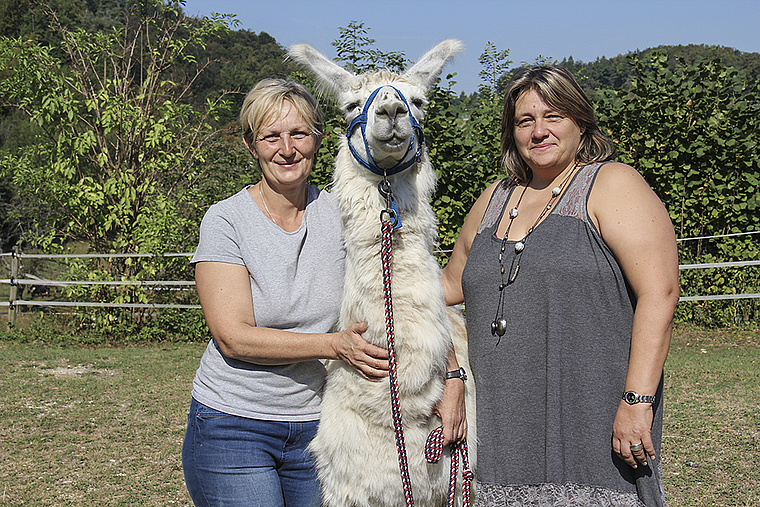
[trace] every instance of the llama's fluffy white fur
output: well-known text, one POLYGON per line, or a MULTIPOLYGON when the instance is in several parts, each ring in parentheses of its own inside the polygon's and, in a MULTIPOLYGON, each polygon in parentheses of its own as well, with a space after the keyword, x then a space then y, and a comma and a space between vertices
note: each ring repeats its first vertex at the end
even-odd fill
MULTIPOLYGON (((463 321, 456 311, 446 309, 440 278, 440 269, 432 253, 436 242, 436 218, 429 202, 437 180, 426 150, 422 150, 419 162, 403 172, 389 177, 403 226, 392 234, 392 301, 401 409, 412 488, 416 505, 433 507, 445 504, 449 478, 450 455, 447 450, 438 464, 428 464, 424 457, 424 444, 429 434, 441 424, 432 411, 442 395, 448 356, 453 343, 460 364, 469 370, 463 321)), ((388 380, 377 383, 365 380, 341 360, 329 362, 319 431, 310 448, 316 460, 325 506, 397 507, 405 504, 395 442, 388 380)), ((356 163, 344 137, 336 158, 332 191, 340 205, 346 251, 346 278, 339 326, 344 329, 354 322, 366 321, 369 327, 363 338, 379 346, 387 346, 382 274, 380 216, 386 205, 377 188, 380 177, 356 163)), ((461 49, 461 42, 448 40, 438 45, 402 76, 385 71, 356 76, 338 67, 307 45, 292 46, 290 57, 313 70, 324 87, 334 91, 349 120, 358 114, 372 90, 390 83, 404 94, 415 117, 421 122, 426 92, 448 59, 461 49)), ((475 450, 474 386, 471 379, 466 385, 470 462, 474 468, 475 450)), ((391 123, 374 127, 368 121, 367 134, 371 153, 376 145, 372 136, 376 128, 410 130, 402 113, 391 123)), ((373 157, 383 159, 383 147, 381 142, 373 157)), ((363 144, 359 141, 353 145, 366 157, 363 144)), ((414 156, 414 148, 405 157, 414 156)))

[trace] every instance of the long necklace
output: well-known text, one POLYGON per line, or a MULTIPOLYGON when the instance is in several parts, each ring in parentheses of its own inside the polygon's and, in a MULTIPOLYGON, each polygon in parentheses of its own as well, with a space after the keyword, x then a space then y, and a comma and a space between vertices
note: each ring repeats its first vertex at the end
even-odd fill
POLYGON ((566 185, 577 168, 577 163, 563 180, 561 184, 553 188, 549 200, 523 238, 514 244, 515 254, 508 272, 505 268, 503 259, 511 227, 514 220, 519 214, 519 206, 526 191, 532 180, 532 176, 527 182, 515 206, 509 210, 508 215, 509 221, 503 237, 498 259, 500 268, 501 280, 499 287, 499 300, 497 308, 497 313, 491 324, 491 334, 500 338, 506 333, 507 322, 504 316, 504 289, 515 281, 519 271, 522 253, 524 251, 527 240, 536 227, 553 207, 555 202, 562 193, 566 185))
POLYGON ((272 222, 276 224, 277 226, 277 223, 268 207, 268 206, 265 199, 264 198, 262 189, 262 185, 263 184, 259 183, 259 192, 267 213, 272 222))

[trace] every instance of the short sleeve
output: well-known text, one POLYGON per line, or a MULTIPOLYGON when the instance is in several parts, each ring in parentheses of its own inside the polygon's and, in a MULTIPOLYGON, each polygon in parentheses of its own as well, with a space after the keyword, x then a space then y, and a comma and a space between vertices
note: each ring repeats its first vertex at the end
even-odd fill
POLYGON ((230 218, 229 213, 225 213, 225 207, 221 202, 211 206, 204 216, 200 226, 199 243, 195 253, 191 260, 191 264, 208 261, 245 265, 239 242, 239 234, 230 218))

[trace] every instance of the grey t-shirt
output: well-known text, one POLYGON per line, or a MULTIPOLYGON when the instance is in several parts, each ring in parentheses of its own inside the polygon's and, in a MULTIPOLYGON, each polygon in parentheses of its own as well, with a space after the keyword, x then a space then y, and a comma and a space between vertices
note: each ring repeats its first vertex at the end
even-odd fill
MULTIPOLYGON (((246 188, 234 195, 211 206, 201 222, 199 244, 191 263, 211 261, 245 265, 249 271, 255 318, 258 326, 308 333, 322 333, 330 331, 338 321, 343 286, 345 253, 337 204, 331 195, 313 186, 308 186, 307 205, 300 229, 288 233, 276 225, 260 210, 246 188)), ((193 383, 192 397, 205 405, 228 414, 263 420, 306 421, 319 419, 322 390, 325 378, 324 363, 316 360, 277 366, 263 366, 232 359, 223 355, 212 339, 203 355, 193 383)))

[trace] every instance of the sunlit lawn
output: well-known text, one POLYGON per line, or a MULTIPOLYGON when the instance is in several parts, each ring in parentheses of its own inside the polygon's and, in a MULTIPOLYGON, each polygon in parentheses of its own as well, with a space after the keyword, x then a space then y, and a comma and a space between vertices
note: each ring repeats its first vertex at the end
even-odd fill
MULTIPOLYGON (((129 347, 59 347, 0 342, 0 506, 129 505, 190 505, 181 470, 180 449, 184 431, 192 377, 205 345, 199 344, 129 347)), ((760 342, 757 332, 681 331, 675 335, 667 366, 663 460, 669 506, 760 505, 760 342)))

